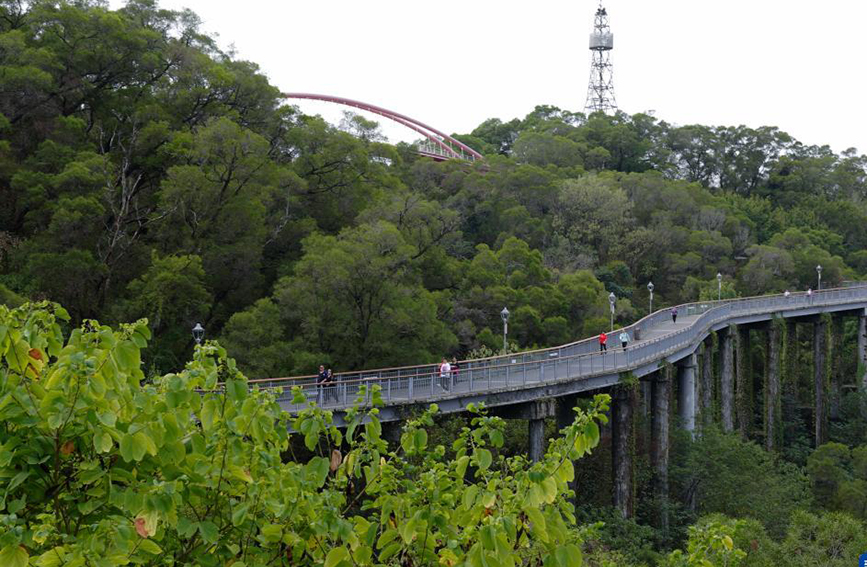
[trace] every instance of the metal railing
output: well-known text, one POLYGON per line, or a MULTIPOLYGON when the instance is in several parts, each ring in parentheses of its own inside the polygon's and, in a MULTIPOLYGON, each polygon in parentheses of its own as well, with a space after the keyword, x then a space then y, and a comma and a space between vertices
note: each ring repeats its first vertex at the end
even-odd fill
POLYGON ((627 348, 611 347, 605 352, 599 352, 598 339, 594 337, 557 347, 507 355, 459 362, 456 369, 447 373, 440 373, 438 364, 430 364, 335 374, 335 382, 317 385, 315 376, 250 380, 252 386, 267 389, 284 388, 278 399, 289 412, 300 410, 305 406, 292 403, 291 386, 300 386, 308 398, 327 408, 337 409, 352 406, 362 386, 369 387, 366 401, 370 401, 370 386, 379 385, 386 404, 433 401, 450 397, 534 386, 548 382, 579 379, 631 370, 679 351, 689 345, 696 345, 701 337, 713 326, 734 317, 802 309, 829 307, 867 301, 867 284, 817 292, 763 296, 728 300, 690 303, 678 306, 678 316, 685 325, 660 335, 659 327, 671 320, 669 308, 654 312, 632 325, 609 333, 612 340, 625 329, 634 340, 627 348))

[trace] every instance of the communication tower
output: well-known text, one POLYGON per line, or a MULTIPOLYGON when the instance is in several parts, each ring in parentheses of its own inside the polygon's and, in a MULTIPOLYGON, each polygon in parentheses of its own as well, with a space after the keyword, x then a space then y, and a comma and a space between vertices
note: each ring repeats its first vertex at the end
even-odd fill
POLYGON ((594 30, 590 35, 589 48, 592 52, 590 77, 585 106, 585 113, 589 114, 593 112, 601 111, 607 113, 615 113, 617 109, 613 86, 613 72, 609 53, 613 49, 614 37, 610 30, 607 11, 602 5, 601 0, 595 15, 594 30))

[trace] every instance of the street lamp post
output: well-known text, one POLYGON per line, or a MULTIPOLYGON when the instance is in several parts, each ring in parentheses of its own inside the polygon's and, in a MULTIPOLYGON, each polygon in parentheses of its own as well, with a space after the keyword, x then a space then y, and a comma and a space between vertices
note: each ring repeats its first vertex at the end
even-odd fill
POLYGON ((647 284, 647 288, 649 292, 649 313, 652 314, 653 312, 652 306, 653 304, 653 297, 654 285, 651 281, 647 284))
POLYGON ((615 310, 615 306, 616 298, 615 293, 611 292, 608 297, 609 302, 610 306, 610 328, 613 333, 614 322, 613 324, 615 310))
POLYGON ((503 322, 503 349, 504 355, 507 351, 507 343, 508 321, 510 313, 506 307, 504 307, 500 314, 503 322))
POLYGON ((816 268, 818 279, 817 291, 821 290, 822 281, 821 277, 822 271, 822 266, 817 264, 816 268))
POLYGON ((718 301, 721 301, 721 285, 723 277, 721 273, 718 272, 717 276, 718 286, 718 301))
POLYGON ((195 327, 192 330, 193 337, 197 345, 201 344, 204 334, 205 330, 200 323, 196 323, 195 327))

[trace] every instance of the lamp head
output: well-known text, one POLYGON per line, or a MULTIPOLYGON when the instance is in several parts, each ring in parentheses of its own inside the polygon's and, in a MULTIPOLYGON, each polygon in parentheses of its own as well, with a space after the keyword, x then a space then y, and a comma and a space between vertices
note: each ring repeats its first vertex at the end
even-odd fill
POLYGON ((203 338, 205 330, 200 323, 196 323, 195 327, 191 330, 195 341, 200 344, 203 338))
POLYGON ((504 323, 508 322, 509 317, 510 313, 508 309, 505 306, 502 311, 500 313, 502 319, 504 323))

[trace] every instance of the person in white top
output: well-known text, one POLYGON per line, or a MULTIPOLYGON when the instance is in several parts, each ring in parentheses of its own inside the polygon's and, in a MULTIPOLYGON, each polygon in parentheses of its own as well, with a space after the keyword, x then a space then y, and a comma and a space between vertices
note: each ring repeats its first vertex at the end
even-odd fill
POLYGON ((444 356, 439 368, 440 374, 441 386, 445 391, 449 391, 449 384, 451 371, 451 367, 447 359, 444 356))
POLYGON ((627 349, 628 343, 630 339, 628 332, 624 330, 620 333, 619 338, 620 342, 621 340, 622 347, 625 351, 627 349))
POLYGON ((788 298, 789 296, 790 298, 790 292, 787 290, 785 290, 784 293, 784 297, 788 298))

